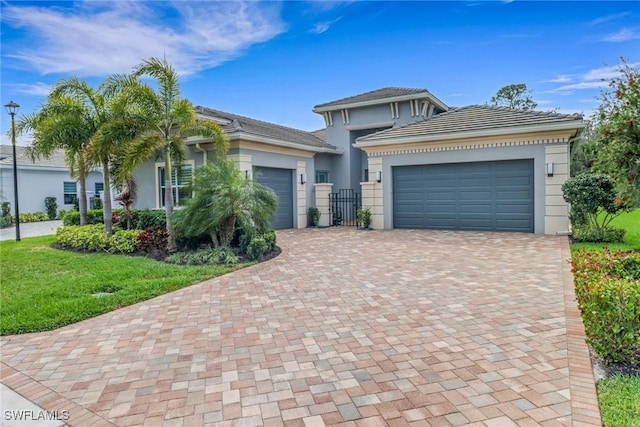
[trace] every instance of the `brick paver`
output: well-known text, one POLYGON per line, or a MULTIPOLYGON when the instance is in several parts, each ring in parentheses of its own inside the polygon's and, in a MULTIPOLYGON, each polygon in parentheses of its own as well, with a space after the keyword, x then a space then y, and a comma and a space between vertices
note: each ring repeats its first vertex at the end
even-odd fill
POLYGON ((567 239, 562 237, 504 233, 399 230, 366 232, 343 228, 280 231, 278 237, 283 253, 274 260, 51 332, 2 338, 1 382, 48 410, 70 411, 69 425, 143 425, 318 426, 338 424, 360 426, 405 425, 476 426, 533 425, 601 425, 583 327, 573 298, 567 239))

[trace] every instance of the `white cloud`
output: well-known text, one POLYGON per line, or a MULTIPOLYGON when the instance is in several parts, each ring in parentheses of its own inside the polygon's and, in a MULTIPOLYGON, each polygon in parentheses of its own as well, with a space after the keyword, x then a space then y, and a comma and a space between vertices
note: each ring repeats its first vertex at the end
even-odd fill
POLYGON ((590 22, 589 25, 594 26, 600 25, 606 23, 620 19, 629 15, 629 12, 624 12, 610 15, 606 15, 595 19, 590 22))
POLYGON ((570 75, 559 75, 549 80, 545 80, 542 82, 555 83, 567 83, 573 80, 574 77, 570 75))
POLYGON ((640 32, 636 30, 624 28, 616 32, 608 35, 603 38, 603 41, 608 42, 616 43, 621 42, 631 41, 633 40, 640 39, 640 32))
POLYGON ((338 17, 338 18, 331 21, 325 21, 316 23, 312 29, 311 28, 310 32, 316 34, 321 34, 325 32, 334 24, 339 21, 342 17, 338 17))
POLYGON ((18 44, 15 39, 4 39, 4 52, 12 52, 6 56, 19 59, 43 74, 54 73, 73 73, 85 76, 99 76, 111 73, 128 72, 144 58, 166 56, 183 75, 218 65, 239 55, 251 45, 267 41, 285 30, 280 15, 280 4, 272 2, 190 2, 185 1, 149 3, 130 1, 99 2, 85 1, 79 3, 72 9, 49 7, 3 5, 3 19, 8 25, 26 30, 30 37, 18 44))
MULTIPOLYGON (((553 79, 547 80, 547 82, 560 83, 568 83, 545 92, 548 93, 557 93, 563 95, 567 95, 572 93, 577 90, 581 90, 598 89, 608 87, 609 83, 612 79, 620 76, 619 66, 605 66, 587 71, 586 73, 573 75, 562 75, 553 79)), ((633 63, 629 66, 633 67, 637 66, 637 63, 633 63)))
POLYGON ((27 84, 21 83, 13 84, 12 87, 15 92, 25 94, 39 96, 48 96, 51 90, 51 85, 39 82, 32 84, 27 84))

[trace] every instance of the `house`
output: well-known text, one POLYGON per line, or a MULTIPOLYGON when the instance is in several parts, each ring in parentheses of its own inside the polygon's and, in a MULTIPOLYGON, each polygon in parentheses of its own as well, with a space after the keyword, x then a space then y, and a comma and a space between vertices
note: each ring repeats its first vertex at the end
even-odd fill
MULTIPOLYGON (((78 185, 76 180, 69 175, 69 171, 65 163, 63 150, 55 151, 49 159, 43 158, 33 160, 26 152, 26 146, 16 146, 16 154, 18 178, 19 211, 23 213, 32 212, 46 212, 45 203, 45 197, 55 197, 59 209, 70 210, 73 206, 73 202, 78 193, 78 185)), ((0 145, 0 201, 10 203, 12 214, 14 211, 13 147, 9 145, 0 145)), ((103 181, 101 172, 92 171, 86 179, 87 196, 91 197, 103 190, 103 181)))
MULTIPOLYGON (((273 228, 302 228, 307 226, 307 208, 315 205, 321 212, 321 226, 336 222, 336 205, 329 203, 330 195, 347 188, 360 194, 360 206, 371 208, 373 229, 417 228, 508 231, 554 234, 569 231, 568 208, 562 197, 561 186, 569 175, 569 147, 572 140, 579 137, 585 125, 581 116, 474 105, 451 109, 427 90, 389 87, 317 105, 312 110, 323 116, 326 128, 315 132, 307 132, 203 107, 196 107, 200 118, 216 122, 228 133, 230 141, 229 155, 249 177, 256 174, 257 180, 273 189, 280 197, 273 228)), ((146 162, 137 174, 138 194, 137 207, 162 208, 164 172, 162 159, 146 162)), ((188 138, 187 155, 181 176, 173 176, 174 198, 179 206, 191 196, 185 192, 192 170, 211 158, 213 147, 202 138, 188 138)))

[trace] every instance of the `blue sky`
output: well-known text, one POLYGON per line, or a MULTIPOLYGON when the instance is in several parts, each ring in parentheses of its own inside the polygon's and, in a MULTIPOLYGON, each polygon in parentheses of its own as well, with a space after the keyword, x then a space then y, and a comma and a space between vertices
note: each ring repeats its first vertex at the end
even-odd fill
MULTIPOLYGON (((21 105, 20 113, 34 112, 45 99, 51 85, 58 79, 75 75, 97 86, 110 73, 127 73, 144 58, 165 56, 182 74, 182 94, 196 104, 306 130, 324 127, 321 116, 311 112, 314 105, 388 86, 425 88, 449 106, 484 104, 506 84, 526 83, 540 110, 556 109, 563 113, 582 113, 589 116, 598 103, 597 97, 608 79, 614 76, 621 56, 632 64, 640 63, 640 1, 577 2, 483 1, 446 2, 318 1, 249 2, 175 1, 71 1, 1 1, 1 99, 4 106, 10 99, 21 105)), ((2 143, 8 143, 9 116, 4 110, 1 116, 2 143)), ((19 143, 28 144, 26 136, 19 143)))

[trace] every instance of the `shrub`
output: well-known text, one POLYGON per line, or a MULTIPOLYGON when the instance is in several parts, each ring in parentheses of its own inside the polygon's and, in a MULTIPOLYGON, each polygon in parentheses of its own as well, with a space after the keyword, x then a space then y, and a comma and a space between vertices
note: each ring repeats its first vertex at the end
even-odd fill
POLYGON ((575 281, 576 297, 581 310, 588 342, 605 363, 620 363, 633 365, 640 363, 640 253, 629 251, 610 251, 605 248, 602 253, 596 252, 578 251, 572 260, 575 281))
POLYGON ((134 228, 138 229, 143 230, 154 227, 166 227, 166 216, 164 210, 157 210, 143 209, 141 210, 132 210, 132 220, 134 228))
POLYGON ((144 232, 138 230, 118 230, 111 236, 108 242, 108 248, 109 252, 116 253, 134 253, 137 249, 137 245, 138 241, 137 236, 144 232))
POLYGON ((48 215, 43 212, 37 212, 33 213, 20 213, 20 223, 39 222, 48 220, 48 215))
POLYGON ((57 213, 57 208, 58 206, 55 197, 46 197, 44 201, 48 217, 49 220, 53 220, 56 219, 57 213))
POLYGON ((370 227, 371 221, 371 211, 369 207, 365 207, 367 208, 362 208, 357 210, 356 214, 357 216, 357 220, 361 225, 362 227, 367 229, 370 227))
POLYGON ((66 226, 62 227, 57 230, 55 243, 67 248, 91 251, 100 251, 107 250, 108 246, 108 241, 103 224, 94 224, 83 226, 66 226))
POLYGON ((103 209, 103 204, 102 199, 98 196, 94 196, 93 199, 93 209, 103 209))
POLYGON ((155 226, 147 228, 136 236, 138 250, 147 254, 156 255, 160 255, 166 253, 168 235, 166 228, 155 226))
POLYGON ((55 219, 61 220, 65 217, 63 216, 68 212, 64 209, 60 209, 57 214, 57 218, 55 219))
POLYGON ((166 262, 181 265, 203 265, 210 264, 233 265, 239 263, 239 258, 231 248, 227 247, 217 247, 213 248, 209 248, 201 249, 196 251, 184 252, 178 252, 166 258, 166 262))
POLYGON ((0 216, 0 228, 4 228, 12 225, 13 223, 13 217, 10 215, 6 216, 0 216))
POLYGON ((579 242, 608 243, 620 243, 624 241, 626 230, 618 228, 610 227, 599 228, 595 227, 590 224, 578 224, 572 227, 572 237, 574 241, 579 242))
POLYGON ((250 242, 247 248, 247 255, 251 260, 256 260, 270 252, 270 248, 269 244, 263 236, 253 237, 250 242))
POLYGON ((318 225, 321 214, 318 208, 314 207, 310 207, 308 210, 308 219, 309 225, 313 226, 317 226, 318 225))
MULTIPOLYGON (((613 181, 607 175, 587 173, 569 179, 562 185, 563 197, 566 202, 570 203, 570 210, 569 215, 572 226, 587 226, 591 229, 600 230, 603 236, 604 231, 615 217, 629 208, 627 201, 616 197, 613 181)), ((596 232, 595 236, 602 235, 596 232)))
MULTIPOLYGON (((102 209, 92 209, 87 211, 87 225, 96 224, 103 224, 104 222, 102 209)), ((80 225, 80 212, 73 210, 66 212, 62 218, 63 222, 63 225, 67 226, 72 225, 80 225)))
POLYGON ((1 216, 5 217, 6 216, 11 216, 11 206, 9 202, 2 202, 0 205, 1 212, 1 216))

